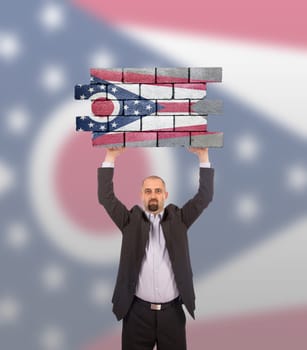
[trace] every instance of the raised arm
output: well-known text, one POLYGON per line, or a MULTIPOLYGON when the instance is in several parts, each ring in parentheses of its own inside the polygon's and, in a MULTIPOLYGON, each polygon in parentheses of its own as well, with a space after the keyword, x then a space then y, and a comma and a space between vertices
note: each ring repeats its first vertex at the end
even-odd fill
POLYGON ((193 222, 197 219, 202 212, 209 204, 212 200, 213 196, 213 187, 214 169, 212 169, 209 160, 209 155, 208 148, 190 148, 189 151, 196 154, 198 157, 200 165, 200 169, 199 186, 198 191, 195 196, 191 199, 183 206, 181 210, 182 216, 183 221, 187 227, 191 226, 193 222))
POLYGON ((117 157, 124 152, 125 148, 111 148, 107 149, 105 159, 102 167, 98 168, 98 195, 99 203, 103 205, 109 215, 114 222, 121 230, 126 224, 128 220, 129 216, 129 212, 125 205, 115 196, 114 191, 113 181, 114 169, 114 165, 117 157))

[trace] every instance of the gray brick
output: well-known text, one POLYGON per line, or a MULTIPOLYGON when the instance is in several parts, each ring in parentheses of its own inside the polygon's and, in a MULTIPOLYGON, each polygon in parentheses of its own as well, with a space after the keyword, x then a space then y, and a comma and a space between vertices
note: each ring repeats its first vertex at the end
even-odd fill
POLYGON ((188 147, 190 144, 190 133, 188 132, 158 132, 158 147, 169 147, 180 146, 184 146, 188 147))
POLYGON ((191 110, 191 114, 196 115, 207 115, 209 114, 218 115, 223 113, 223 102, 220 100, 211 100, 206 99, 202 100, 191 100, 191 104, 190 108, 191 110))
POLYGON ((191 146, 194 147, 223 147, 223 133, 219 132, 215 133, 206 133, 192 132, 191 135, 191 146))
POLYGON ((193 67, 191 68, 190 69, 190 82, 221 82, 222 80, 222 68, 220 67, 193 67))
POLYGON ((156 82, 159 83, 184 83, 189 81, 189 68, 157 68, 156 82))

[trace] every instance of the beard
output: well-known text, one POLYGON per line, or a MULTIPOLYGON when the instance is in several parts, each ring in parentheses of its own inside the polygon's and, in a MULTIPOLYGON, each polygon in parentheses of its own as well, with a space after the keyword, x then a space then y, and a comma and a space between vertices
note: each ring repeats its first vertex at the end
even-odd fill
POLYGON ((149 201, 148 206, 148 210, 152 212, 153 212, 157 211, 159 207, 158 205, 158 201, 154 200, 150 200, 152 201, 149 201))

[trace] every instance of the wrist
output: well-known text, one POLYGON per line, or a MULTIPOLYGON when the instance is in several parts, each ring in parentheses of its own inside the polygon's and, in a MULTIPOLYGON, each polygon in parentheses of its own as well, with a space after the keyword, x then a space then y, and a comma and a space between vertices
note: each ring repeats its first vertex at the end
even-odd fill
POLYGON ((108 155, 107 154, 104 160, 104 162, 109 163, 115 163, 115 157, 108 155))
POLYGON ((209 163, 210 161, 209 162, 209 158, 208 154, 202 154, 200 155, 199 156, 199 162, 202 163, 209 163))

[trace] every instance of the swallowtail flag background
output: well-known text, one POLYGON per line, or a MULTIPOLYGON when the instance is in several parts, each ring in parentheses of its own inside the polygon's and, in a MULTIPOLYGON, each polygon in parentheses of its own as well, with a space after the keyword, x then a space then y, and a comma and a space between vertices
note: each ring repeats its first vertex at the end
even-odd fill
MULTIPOLYGON (((307 305, 306 255, 307 209, 307 116, 305 83, 307 76, 307 33, 305 25, 306 4, 301 0, 288 1, 224 2, 192 0, 187 3, 171 1, 142 2, 56 1, 12 1, 2 4, 0 18, 1 127, 0 132, 0 217, 1 221, 0 268, 0 347, 4 349, 70 350, 119 349, 120 325, 111 312, 110 300, 115 279, 121 237, 96 202, 96 168, 103 158, 104 150, 92 149, 87 137, 74 132, 74 115, 83 108, 73 100, 72 87, 76 81, 87 81, 89 67, 212 66, 223 66, 223 84, 212 87, 207 97, 224 99, 224 115, 209 120, 211 129, 225 132, 224 149, 210 150, 211 160, 216 170, 215 200, 190 232, 190 245, 197 298, 197 321, 187 321, 189 349, 231 350, 258 349, 306 349, 307 305)), ((116 173, 116 192, 128 206, 138 201, 137 195, 141 178, 150 173, 158 173, 166 178, 172 201, 181 204, 194 193, 197 182, 197 160, 183 149, 127 150, 118 162, 116 173)))

